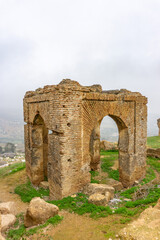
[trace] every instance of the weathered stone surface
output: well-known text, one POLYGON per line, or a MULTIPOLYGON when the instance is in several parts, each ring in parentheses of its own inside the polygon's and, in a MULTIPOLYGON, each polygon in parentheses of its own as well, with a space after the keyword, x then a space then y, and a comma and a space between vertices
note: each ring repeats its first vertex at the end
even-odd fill
POLYGON ((116 191, 119 191, 123 189, 123 187, 122 183, 113 179, 108 179, 107 182, 107 184, 114 188, 116 191))
POLYGON ((42 181, 39 186, 40 188, 49 189, 49 185, 48 181, 42 181))
POLYGON ((159 130, 158 134, 160 137, 160 117, 158 120, 157 118, 157 123, 159 130))
POLYGON ((137 180, 144 178, 146 170, 146 149, 147 127, 147 98, 138 93, 131 92, 125 89, 113 91, 102 91, 101 86, 97 85, 87 87, 81 86, 78 82, 65 79, 57 85, 47 86, 34 91, 27 92, 24 98, 24 121, 26 122, 25 129, 25 144, 26 166, 27 174, 33 184, 38 186, 47 177, 48 179, 51 199, 60 199, 66 196, 71 195, 82 190, 84 186, 90 182, 90 170, 95 170, 99 168, 100 164, 100 124, 103 118, 108 115, 115 121, 119 130, 119 141, 118 145, 119 153, 119 168, 120 180, 125 188, 130 186, 137 180))
POLYGON ((120 231, 119 235, 121 240, 133 240, 131 239, 138 240, 148 240, 155 239, 159 240, 160 238, 160 227, 159 229, 160 223, 160 209, 158 209, 150 207, 143 212, 141 214, 139 218, 135 221, 128 225, 127 227, 120 231))
POLYGON ((10 213, 14 214, 15 212, 15 203, 13 202, 2 202, 4 203, 0 203, 0 213, 3 214, 10 214, 10 213))
POLYGON ((12 214, 7 214, 3 215, 2 213, 1 218, 1 231, 4 232, 10 227, 13 226, 13 225, 16 221, 16 217, 12 214))
POLYGON ((116 142, 111 142, 104 140, 100 142, 100 149, 107 151, 108 150, 118 150, 118 146, 116 142))
POLYGON ((107 200, 105 196, 99 193, 97 193, 90 195, 90 196, 88 200, 88 202, 99 206, 106 206, 107 202, 107 200))
POLYGON ((0 240, 4 240, 6 239, 2 236, 1 231, 1 212, 0 215, 0 240))
POLYGON ((151 148, 148 148, 147 151, 147 156, 155 157, 156 158, 160 158, 160 148, 155 149, 151 148))
POLYGON ((112 199, 112 196, 110 192, 105 192, 105 196, 107 203, 112 199))
POLYGON ((27 209, 24 219, 24 223, 26 227, 30 227, 36 225, 44 223, 45 221, 51 217, 52 217, 58 214, 59 208, 56 206, 52 204, 47 203, 42 199, 38 197, 37 198, 33 198, 30 203, 28 208, 27 209))
POLYGON ((114 191, 116 190, 112 187, 108 185, 104 184, 103 184, 90 183, 86 185, 83 190, 84 194, 86 194, 90 196, 91 195, 97 193, 104 195, 107 193, 105 192, 109 192, 111 194, 111 198, 115 197, 114 196, 114 191))

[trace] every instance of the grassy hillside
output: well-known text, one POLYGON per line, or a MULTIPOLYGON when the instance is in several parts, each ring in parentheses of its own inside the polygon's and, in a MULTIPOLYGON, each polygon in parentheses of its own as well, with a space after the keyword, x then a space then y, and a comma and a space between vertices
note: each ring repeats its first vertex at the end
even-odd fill
POLYGON ((153 137, 148 137, 147 140, 147 146, 151 148, 160 148, 160 136, 151 136, 153 137))

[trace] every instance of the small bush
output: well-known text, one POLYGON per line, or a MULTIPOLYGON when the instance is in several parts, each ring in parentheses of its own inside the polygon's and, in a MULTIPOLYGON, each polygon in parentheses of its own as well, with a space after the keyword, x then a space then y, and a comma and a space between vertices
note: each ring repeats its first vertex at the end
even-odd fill
POLYGON ((129 199, 132 199, 132 195, 130 194, 132 194, 136 191, 138 187, 133 187, 131 188, 126 190, 120 194, 122 196, 129 199))
POLYGON ((125 207, 130 208, 134 208, 138 206, 147 205, 151 203, 157 202, 160 197, 160 188, 156 188, 156 187, 154 188, 149 190, 149 192, 148 196, 144 199, 139 199, 135 201, 131 201, 126 203, 125 206, 125 207))

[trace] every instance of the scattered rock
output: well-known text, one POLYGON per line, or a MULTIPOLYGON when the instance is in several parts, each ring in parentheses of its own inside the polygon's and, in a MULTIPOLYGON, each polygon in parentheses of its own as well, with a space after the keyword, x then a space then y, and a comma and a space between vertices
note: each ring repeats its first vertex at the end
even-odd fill
POLYGON ((28 208, 27 209, 24 219, 24 223, 26 227, 30 227, 36 225, 44 223, 45 221, 51 217, 52 217, 58 214, 59 208, 56 206, 52 204, 47 203, 42 199, 38 197, 37 198, 33 198, 30 203, 28 208))
POLYGON ((150 207, 143 212, 142 212, 139 218, 135 221, 128 225, 127 227, 120 231, 119 235, 120 239, 125 240, 132 240, 130 239, 139 240, 143 240, 160 239, 160 228, 159 230, 160 222, 160 209, 150 207))
POLYGON ((0 214, 0 240, 5 240, 5 239, 1 234, 1 212, 0 214))
POLYGON ((88 202, 99 206, 105 206, 107 204, 107 200, 105 196, 101 194, 97 193, 90 195, 89 200, 88 198, 88 202))
POLYGON ((115 180, 110 178, 109 180, 108 178, 107 184, 114 188, 116 191, 119 191, 123 189, 123 186, 121 182, 115 180))
POLYGON ((4 232, 16 222, 16 217, 12 214, 4 214, 6 215, 1 215, 1 231, 4 232))
POLYGON ((160 148, 155 149, 151 148, 148 148, 147 151, 147 156, 150 156, 156 158, 160 158, 160 148))
POLYGON ((131 199, 126 198, 122 199, 127 202, 132 201, 131 199))
POLYGON ((106 192, 110 192, 111 196, 111 200, 114 196, 114 191, 116 190, 112 187, 108 185, 104 184, 103 184, 90 183, 86 185, 83 190, 84 194, 86 194, 90 196, 91 195, 95 193, 99 193, 100 194, 105 195, 106 192))
POLYGON ((100 149, 102 149, 106 151, 109 150, 117 150, 118 149, 117 142, 111 142, 104 140, 100 142, 100 149))
POLYGON ((0 213, 3 214, 8 214, 12 213, 12 215, 15 211, 15 203, 13 202, 3 202, 5 203, 0 203, 0 213))
POLYGON ((49 189, 49 185, 48 181, 42 181, 41 183, 40 181, 39 187, 45 189, 49 189))
POLYGON ((105 195, 105 196, 107 203, 111 200, 111 193, 110 192, 106 192, 105 195))
POLYGON ((72 198, 75 198, 76 196, 76 194, 71 195, 72 198))

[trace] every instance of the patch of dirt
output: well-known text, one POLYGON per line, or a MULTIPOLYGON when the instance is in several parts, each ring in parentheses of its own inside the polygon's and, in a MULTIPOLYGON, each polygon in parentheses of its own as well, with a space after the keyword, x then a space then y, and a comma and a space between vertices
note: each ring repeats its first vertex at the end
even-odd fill
POLYGON ((70 213, 66 211, 61 211, 60 213, 64 218, 60 224, 54 227, 52 226, 51 225, 39 233, 26 238, 28 240, 36 240, 40 239, 47 240, 51 239, 58 240, 92 240, 105 240, 110 238, 115 239, 115 233, 119 234, 118 233, 124 226, 123 224, 119 224, 120 218, 122 217, 116 216, 109 216, 105 218, 101 218, 97 220, 92 219, 87 216, 82 216, 72 213, 70 213))
POLYGON ((14 174, 7 176, 3 178, 0 178, 0 202, 6 202, 11 201, 15 202, 16 209, 15 210, 15 215, 21 213, 21 212, 25 212, 28 205, 28 203, 23 203, 18 195, 14 193, 14 190, 17 185, 25 183, 27 179, 25 172, 25 169, 14 174))

